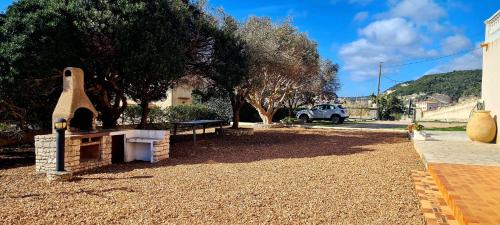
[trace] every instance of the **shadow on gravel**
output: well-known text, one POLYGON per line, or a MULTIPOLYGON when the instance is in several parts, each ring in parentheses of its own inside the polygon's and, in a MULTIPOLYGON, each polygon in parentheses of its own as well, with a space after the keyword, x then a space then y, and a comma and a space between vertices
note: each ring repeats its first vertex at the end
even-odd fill
MULTIPOLYGON (((362 154, 373 150, 370 145, 406 142, 405 134, 373 132, 353 132, 307 129, 289 129, 256 130, 254 136, 227 137, 221 138, 212 134, 203 135, 194 146, 190 135, 178 135, 176 142, 170 144, 170 159, 156 164, 151 164, 147 162, 135 162, 116 164, 84 172, 80 175, 100 173, 121 173, 138 169, 182 165, 220 163, 245 163, 263 160, 280 159, 309 158, 321 156, 362 154)), ((13 168, 23 166, 33 165, 35 160, 34 148, 19 148, 15 150, 0 149, 0 169, 13 168)), ((76 181, 86 179, 107 179, 111 180, 124 179, 144 179, 153 178, 150 176, 140 176, 136 177, 114 178, 97 178, 75 177, 76 181)))
POLYGON ((35 161, 35 151, 33 147, 3 147, 5 148, 0 148, 0 170, 26 166, 34 165, 35 161))
POLYGON ((77 182, 83 180, 126 180, 143 179, 147 179, 152 178, 155 176, 147 175, 145 176, 139 176, 121 177, 84 177, 80 177, 78 176, 73 178, 72 181, 77 182))
MULTIPOLYGON (((128 187, 118 187, 114 188, 110 188, 91 190, 87 190, 81 189, 76 191, 68 192, 64 191, 57 194, 60 196, 64 196, 75 195, 81 194, 90 195, 102 198, 109 198, 104 195, 104 194, 110 192, 125 192, 132 193, 136 192, 136 190, 128 187)), ((9 196, 10 198, 17 199, 31 198, 40 199, 44 198, 48 195, 51 195, 47 193, 28 193, 30 194, 17 195, 9 196)))
POLYGON ((212 136, 199 141, 197 145, 193 146, 192 142, 175 143, 171 145, 170 156, 170 164, 225 163, 244 163, 262 160, 275 159, 308 158, 321 156, 338 155, 348 155, 374 151, 367 146, 378 144, 382 144, 402 142, 406 142, 404 134, 364 132, 342 132, 319 130, 311 130, 278 129, 274 130, 266 130, 256 131, 254 136, 229 137, 222 139, 212 136))
POLYGON ((135 170, 182 165, 226 163, 248 163, 263 160, 282 159, 309 158, 322 156, 359 154, 374 151, 369 145, 400 143, 408 141, 406 135, 398 133, 337 131, 314 129, 290 129, 256 130, 254 136, 227 137, 221 138, 215 135, 206 134, 198 140, 195 147, 189 134, 177 136, 178 140, 170 145, 170 156, 168 160, 153 164, 137 161, 113 165, 84 172, 80 175, 103 173, 123 173, 135 170))

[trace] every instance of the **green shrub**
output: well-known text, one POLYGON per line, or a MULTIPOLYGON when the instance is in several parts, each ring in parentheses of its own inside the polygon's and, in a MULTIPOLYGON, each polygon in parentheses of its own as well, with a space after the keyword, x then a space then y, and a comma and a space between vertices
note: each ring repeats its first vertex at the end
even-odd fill
POLYGON ((161 107, 153 107, 152 109, 151 107, 148 117, 150 125, 151 124, 165 123, 168 122, 167 119, 167 110, 162 109, 161 107))
POLYGON ((140 121, 142 110, 140 106, 138 105, 128 105, 126 109, 124 111, 122 117, 122 121, 127 124, 131 124, 134 125, 139 123, 140 121))
POLYGON ((210 119, 217 119, 221 117, 214 111, 209 109, 207 105, 196 104, 194 105, 184 105, 172 106, 167 108, 165 113, 167 121, 173 122, 174 121, 187 121, 191 120, 210 119))
POLYGON ((404 109, 404 107, 402 101, 397 97, 393 95, 384 95, 386 96, 381 96, 379 101, 380 103, 380 118, 383 120, 394 120, 396 119, 396 115, 399 114, 403 113, 404 109))
POLYGON ((416 131, 420 131, 424 129, 424 126, 418 123, 420 122, 416 121, 415 122, 413 125, 413 126, 416 131))
POLYGON ((286 125, 291 125, 297 121, 298 120, 294 117, 286 117, 281 120, 279 121, 282 123, 286 125))
POLYGON ((232 107, 229 99, 227 98, 210 98, 209 100, 204 103, 208 108, 210 111, 216 114, 216 119, 224 120, 228 121, 232 119, 232 107))
MULTIPOLYGON (((203 104, 183 105, 173 106, 165 108, 155 107, 151 108, 148 117, 148 123, 146 126, 147 129, 169 129, 169 122, 174 121, 185 121, 207 119, 215 119, 228 120, 231 118, 232 114, 231 108, 226 105, 222 102, 218 100, 214 100, 203 104)), ((123 114, 122 119, 124 124, 136 125, 140 122, 142 110, 140 106, 136 105, 129 105, 123 114)))
POLYGON ((4 138, 21 140, 23 138, 24 132, 16 127, 18 126, 2 123, 0 123, 0 138, 4 138))

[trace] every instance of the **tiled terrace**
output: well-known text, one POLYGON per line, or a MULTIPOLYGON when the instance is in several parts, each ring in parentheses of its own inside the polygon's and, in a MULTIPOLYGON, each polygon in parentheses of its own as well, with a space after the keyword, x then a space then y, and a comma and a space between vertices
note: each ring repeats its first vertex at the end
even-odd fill
POLYGON ((427 166, 428 172, 416 172, 412 175, 416 188, 417 194, 421 201, 421 209, 428 224, 466 224, 470 225, 483 224, 500 224, 500 147, 496 145, 471 142, 467 140, 464 132, 430 132, 431 141, 414 141, 415 148, 427 166), (451 210, 453 217, 445 216, 448 220, 441 219, 451 210), (442 198, 446 203, 442 202, 442 198))
POLYGON ((432 139, 428 141, 414 141, 415 148, 426 165, 430 163, 445 163, 456 164, 473 165, 500 166, 500 147, 496 145, 475 142, 469 141, 464 132, 453 132, 433 131, 428 133, 432 139))
POLYGON ((458 225, 459 223, 455 218, 451 209, 445 201, 443 195, 439 191, 432 177, 428 172, 420 171, 412 171, 412 180, 414 181, 415 185, 416 192, 421 204, 421 210, 428 225, 434 225, 438 224, 443 225, 458 225))

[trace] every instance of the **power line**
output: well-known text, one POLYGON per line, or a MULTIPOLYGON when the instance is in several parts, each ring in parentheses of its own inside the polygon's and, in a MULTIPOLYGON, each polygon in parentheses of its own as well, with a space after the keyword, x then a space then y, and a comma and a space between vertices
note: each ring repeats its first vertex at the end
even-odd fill
POLYGON ((385 66, 385 68, 392 68, 401 67, 409 65, 417 64, 427 62, 439 60, 441 59, 450 57, 464 54, 475 51, 476 50, 481 49, 481 47, 477 47, 472 49, 460 51, 458 52, 433 58, 426 58, 419 60, 418 60, 411 62, 399 64, 389 65, 385 66))
MULTIPOLYGON (((417 64, 427 62, 439 60, 441 59, 464 54, 483 48, 482 47, 478 47, 476 48, 470 49, 457 52, 451 54, 445 55, 439 57, 431 58, 426 58, 419 60, 418 60, 411 62, 399 64, 390 65, 385 66, 385 68, 391 68, 402 67, 404 66, 417 64)), ((395 83, 402 83, 407 81, 401 81, 393 79, 386 75, 381 75, 379 70, 379 77, 381 76, 388 80, 389 80, 395 83)))
POLYGON ((402 83, 407 81, 403 81, 395 80, 385 75, 382 75, 383 77, 395 83, 402 83))

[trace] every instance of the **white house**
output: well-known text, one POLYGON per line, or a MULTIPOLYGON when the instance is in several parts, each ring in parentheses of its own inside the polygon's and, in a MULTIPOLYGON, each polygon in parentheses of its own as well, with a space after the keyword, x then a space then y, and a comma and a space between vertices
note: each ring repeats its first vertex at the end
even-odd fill
MULTIPOLYGON (((192 93, 194 89, 192 86, 185 84, 181 84, 167 90, 167 97, 165 100, 153 102, 149 104, 149 108, 156 107, 166 108, 167 107, 181 105, 188 105, 192 104, 193 100, 192 97, 192 93)), ((128 98, 127 103, 129 105, 136 105, 138 104, 134 101, 128 98)))
POLYGON ((163 108, 171 106, 182 105, 187 105, 192 104, 193 98, 192 100, 192 95, 193 87, 189 85, 185 84, 182 84, 168 90, 167 93, 167 99, 162 101, 154 102, 155 105, 163 108))
POLYGON ((486 28, 485 41, 482 45, 483 49, 483 63, 482 86, 482 98, 485 104, 486 110, 490 110, 492 115, 497 123, 497 144, 500 144, 500 139, 498 133, 498 117, 500 117, 500 46, 500 9, 491 17, 485 21, 486 28))

